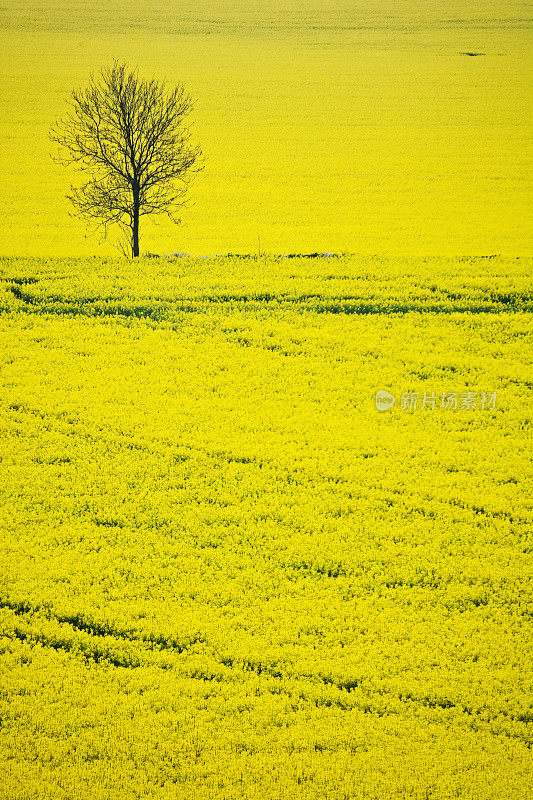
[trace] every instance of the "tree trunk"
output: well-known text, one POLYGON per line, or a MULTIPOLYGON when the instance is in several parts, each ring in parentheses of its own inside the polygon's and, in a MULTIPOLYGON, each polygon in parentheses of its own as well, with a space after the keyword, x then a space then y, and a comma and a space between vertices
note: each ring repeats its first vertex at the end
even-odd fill
POLYGON ((132 253, 133 257, 139 257, 139 209, 138 204, 135 204, 134 209, 133 217, 132 236, 132 253))
POLYGON ((133 257, 139 257, 139 219, 140 213, 139 191, 138 186, 134 183, 133 190, 133 212, 132 235, 132 253, 133 257))

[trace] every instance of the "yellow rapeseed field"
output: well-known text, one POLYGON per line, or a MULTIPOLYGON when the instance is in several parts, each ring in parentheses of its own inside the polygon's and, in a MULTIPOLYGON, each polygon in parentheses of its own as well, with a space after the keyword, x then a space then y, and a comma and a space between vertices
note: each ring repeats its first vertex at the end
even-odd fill
POLYGON ((531 121, 528 102, 531 76, 526 4, 504 0, 426 0, 326 0, 183 0, 63 0, 4 0, 0 14, 0 255, 73 256, 117 253, 86 234, 84 223, 68 218, 69 205, 64 198, 71 177, 50 159, 49 127, 63 112, 71 88, 86 85, 89 74, 119 58, 138 66, 143 75, 182 81, 197 100, 192 118, 194 133, 206 153, 206 168, 192 186, 190 206, 183 211, 183 226, 147 224, 140 242, 145 251, 202 254, 258 251, 277 253, 318 251, 416 255, 529 254, 531 242, 525 211, 530 192, 527 145, 531 121))
POLYGON ((3 0, 0 20, 0 798, 21 800, 525 800, 533 782, 533 570, 531 430, 533 304, 527 94, 530 78, 527 6, 521 2, 438 0, 301 0, 182 0, 40 0, 3 0), (71 91, 118 57, 148 76, 183 82, 196 99, 192 134, 206 155, 205 169, 194 179, 181 224, 143 221, 140 260, 125 260, 72 216, 65 196, 73 174, 52 161, 48 133, 71 91))
POLYGON ((531 684, 532 547, 530 486, 531 378, 528 362, 533 304, 530 258, 397 259, 344 257, 103 260, 5 259, 1 262, 2 436, 0 519, 1 720, 0 758, 6 798, 23 798, 410 798, 524 799, 533 776, 531 684), (378 389, 392 393, 396 404, 381 413, 374 402, 378 389))

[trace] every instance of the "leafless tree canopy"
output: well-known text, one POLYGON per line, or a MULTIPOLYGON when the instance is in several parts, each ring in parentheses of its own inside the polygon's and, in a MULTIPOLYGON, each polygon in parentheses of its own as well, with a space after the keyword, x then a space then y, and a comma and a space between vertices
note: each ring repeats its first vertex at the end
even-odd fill
POLYGON ((183 205, 188 181, 193 171, 198 171, 201 154, 200 147, 191 147, 189 129, 183 123, 193 105, 182 84, 168 90, 164 82, 140 79, 136 71, 129 71, 126 65, 115 62, 111 69, 103 69, 97 79, 92 75, 87 89, 72 91, 68 116, 51 129, 51 139, 60 146, 58 160, 62 163, 76 165, 88 178, 80 187, 73 186, 68 196, 79 214, 102 225, 106 234, 110 225, 117 224, 126 235, 127 247, 133 256, 139 256, 139 220, 142 215, 166 213, 174 222, 180 223, 175 216, 176 210, 183 205))

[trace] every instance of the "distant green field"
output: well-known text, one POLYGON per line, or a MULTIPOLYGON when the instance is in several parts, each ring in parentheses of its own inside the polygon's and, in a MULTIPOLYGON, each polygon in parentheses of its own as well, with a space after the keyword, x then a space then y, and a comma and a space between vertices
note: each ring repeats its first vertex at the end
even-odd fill
POLYGON ((342 257, 88 260, 0 259, 1 402, 0 521, 0 768, 4 797, 12 799, 248 798, 372 798, 524 800, 532 781, 532 638, 531 375, 529 363, 533 302, 530 258, 397 259, 342 257), (380 388, 395 395, 395 406, 380 413, 373 399, 380 388))
POLYGON ((74 256, 118 253, 87 234, 84 223, 70 217, 65 195, 73 176, 50 160, 49 126, 65 112, 65 100, 73 87, 86 85, 89 73, 119 58, 139 66, 142 75, 183 81, 197 99, 192 131, 206 154, 206 167, 191 186, 191 205, 182 212, 183 226, 148 223, 141 232, 141 249, 161 253, 185 252, 194 254, 322 251, 422 255, 531 254, 531 228, 525 210, 531 202, 530 135, 531 36, 526 4, 507 0, 378 0, 255 0, 254 4, 240 0, 63 0, 3 0, 0 17, 0 255, 74 256))

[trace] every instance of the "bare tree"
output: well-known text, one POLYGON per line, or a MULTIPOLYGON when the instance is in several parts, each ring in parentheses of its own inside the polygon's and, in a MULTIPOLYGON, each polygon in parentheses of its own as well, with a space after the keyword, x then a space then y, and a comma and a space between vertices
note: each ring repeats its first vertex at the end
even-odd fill
POLYGON ((140 79, 136 70, 132 71, 125 65, 116 61, 110 69, 102 69, 98 79, 92 74, 87 89, 72 91, 68 115, 51 129, 50 139, 59 145, 58 161, 66 165, 74 164, 89 177, 81 186, 72 186, 69 197, 78 214, 102 225, 106 236, 110 225, 117 225, 126 234, 126 246, 134 258, 139 255, 139 220, 142 215, 163 213, 179 225, 175 210, 184 204, 184 198, 191 173, 200 169, 201 148, 191 146, 189 128, 184 125, 184 119, 192 108, 192 101, 181 83, 168 90, 164 82, 140 79))

